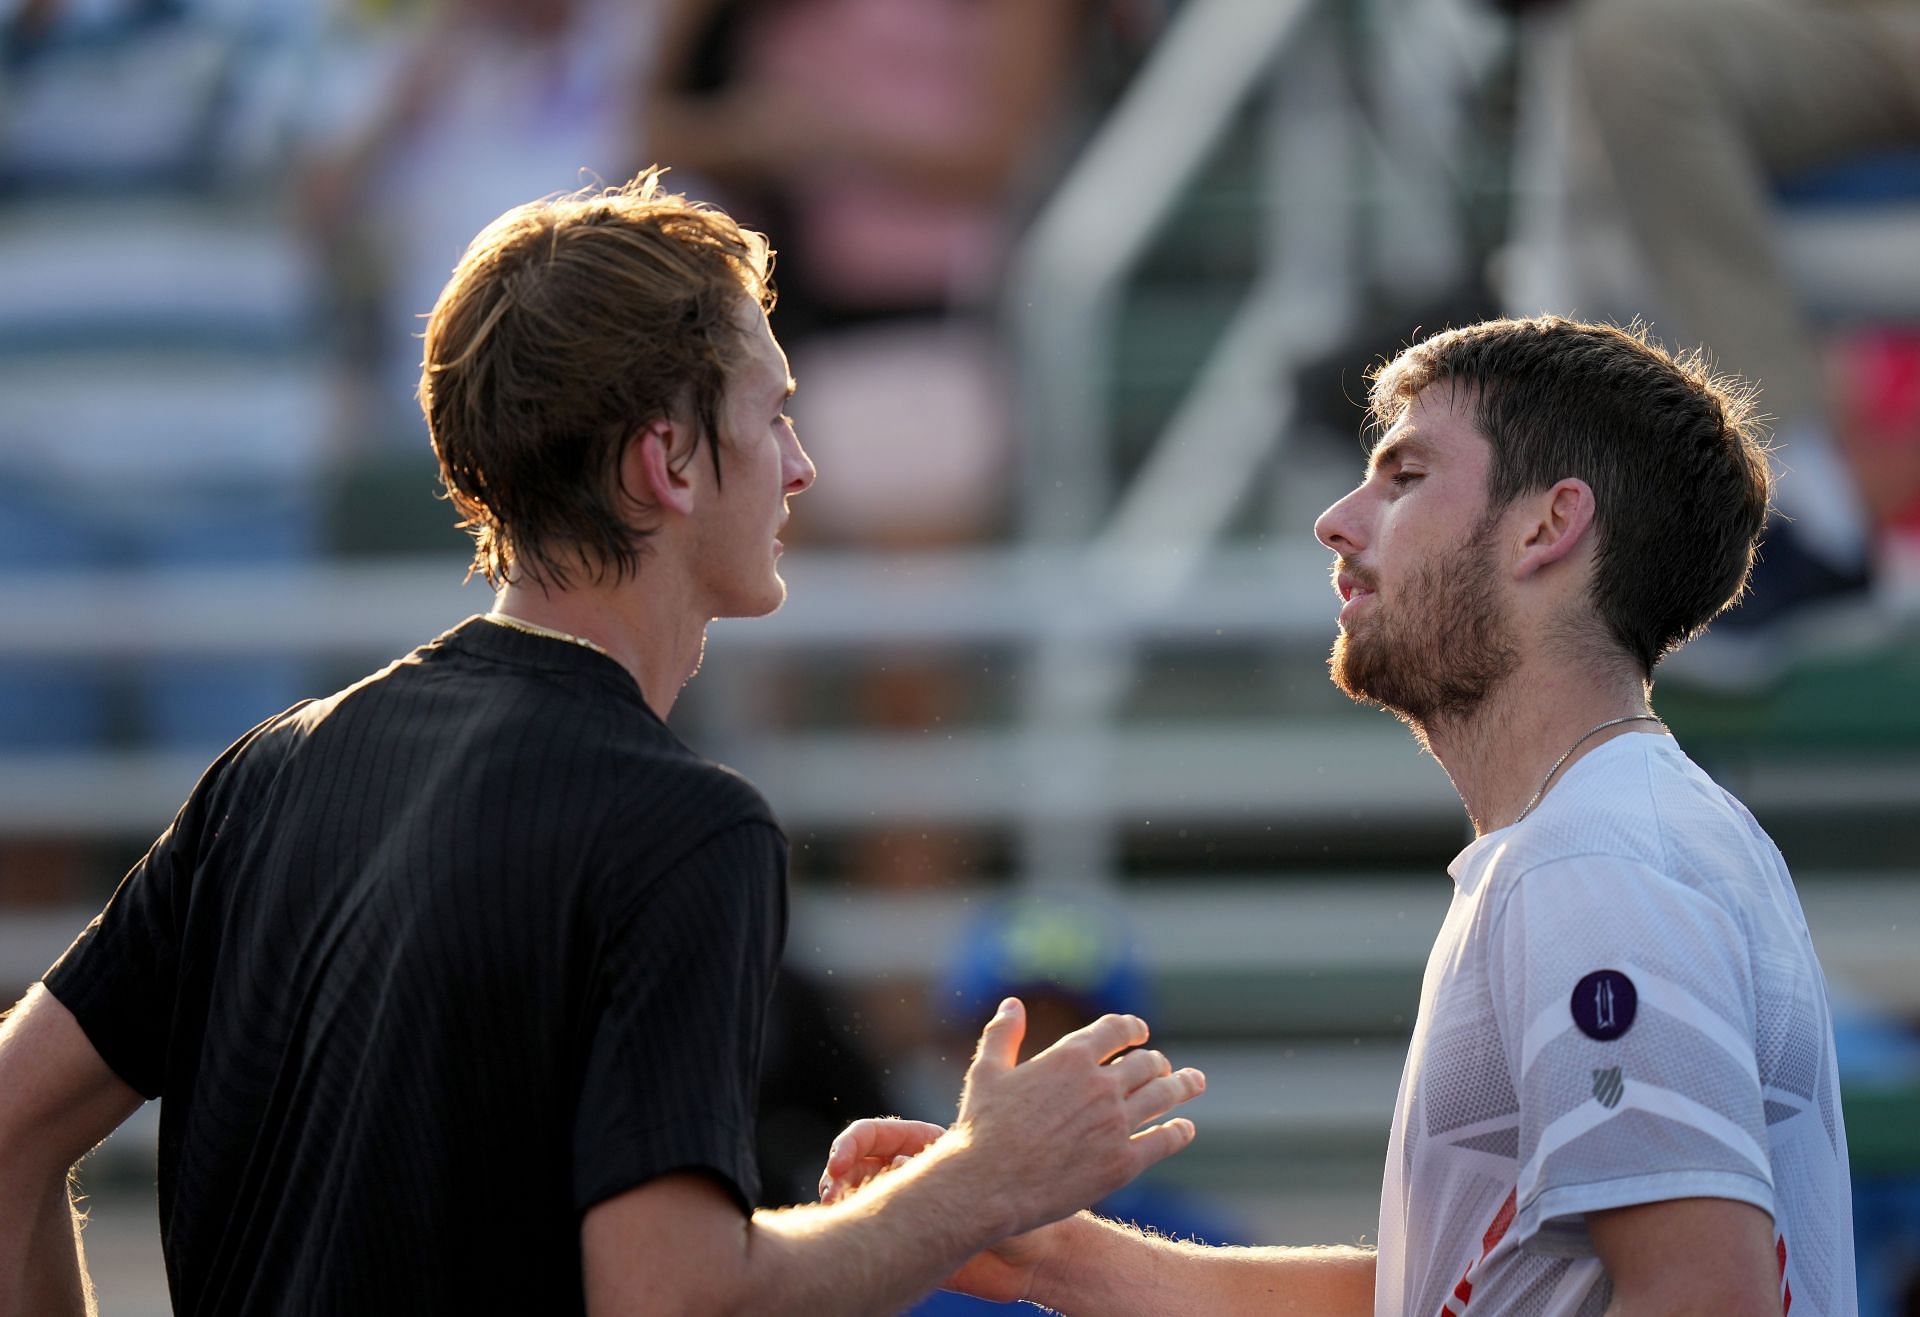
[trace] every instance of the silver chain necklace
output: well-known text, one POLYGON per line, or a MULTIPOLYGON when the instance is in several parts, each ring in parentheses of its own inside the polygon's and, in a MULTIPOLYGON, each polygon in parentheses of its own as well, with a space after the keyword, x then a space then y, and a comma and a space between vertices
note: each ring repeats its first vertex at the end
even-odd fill
POLYGON ((607 657, 612 657, 607 649, 592 640, 535 624, 495 609, 483 615, 483 619, 505 628, 536 636, 568 642, 593 651, 607 657))
POLYGON ((1644 714, 1618 717, 1604 721, 1591 728, 1576 739, 1560 757, 1546 775, 1539 788, 1510 826, 1516 826, 1527 817, 1539 803, 1555 776, 1578 748, 1598 733, 1609 728, 1633 721, 1653 721, 1665 730, 1664 722, 1655 715, 1644 714))

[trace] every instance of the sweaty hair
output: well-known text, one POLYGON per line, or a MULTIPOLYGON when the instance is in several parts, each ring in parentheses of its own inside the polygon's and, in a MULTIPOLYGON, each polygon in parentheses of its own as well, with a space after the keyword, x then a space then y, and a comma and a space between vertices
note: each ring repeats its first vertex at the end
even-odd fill
POLYGON ((575 569, 617 580, 637 570, 647 527, 632 497, 623 494, 618 470, 629 439, 651 422, 675 418, 691 421, 693 441, 675 460, 684 463, 704 440, 719 474, 718 421, 729 376, 743 346, 742 299, 772 309, 771 252, 763 236, 742 228, 725 213, 661 190, 657 168, 624 186, 552 197, 507 211, 473 239, 427 320, 420 397, 446 492, 475 541, 474 568, 496 586, 523 576, 565 587, 575 569))
POLYGON ((1754 415, 1754 390, 1733 379, 1713 376, 1700 353, 1669 354, 1643 331, 1549 317, 1493 320, 1443 332, 1414 345, 1378 369, 1371 382, 1370 408, 1375 425, 1391 426, 1424 391, 1442 383, 1469 406, 1475 425, 1491 445, 1490 511, 1570 477, 1583 479, 1593 490, 1598 544, 1592 592, 1597 614, 1610 634, 1648 676, 1659 659, 1697 633, 1744 591, 1768 508, 1770 481, 1766 448, 1754 415))

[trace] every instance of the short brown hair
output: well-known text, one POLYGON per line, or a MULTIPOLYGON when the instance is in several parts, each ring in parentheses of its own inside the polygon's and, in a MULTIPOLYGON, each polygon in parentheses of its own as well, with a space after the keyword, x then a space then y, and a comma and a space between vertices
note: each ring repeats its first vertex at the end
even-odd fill
POLYGON ((637 569, 646 528, 621 494, 617 471, 629 438, 655 419, 690 419, 696 447, 704 438, 719 470, 718 421, 729 374, 742 346, 741 297, 772 309, 771 252, 763 236, 743 228, 723 212, 661 190, 657 168, 621 187, 587 190, 519 206, 488 225, 470 244, 427 320, 420 396, 445 489, 475 541, 474 567, 496 586, 523 574, 565 587, 575 566, 618 579, 637 569))
POLYGON ((1476 426, 1493 448, 1488 492, 1491 511, 1570 476, 1585 480, 1594 492, 1599 540, 1592 596, 1606 629, 1649 676, 1656 661, 1698 632, 1744 591, 1768 508, 1770 484, 1766 445, 1755 418, 1753 389, 1734 379, 1714 376, 1701 353, 1671 354, 1652 341, 1642 326, 1623 328, 1550 317, 1493 320, 1435 334, 1382 366, 1373 376, 1369 408, 1377 426, 1394 424, 1417 395, 1443 381, 1468 400, 1476 426))

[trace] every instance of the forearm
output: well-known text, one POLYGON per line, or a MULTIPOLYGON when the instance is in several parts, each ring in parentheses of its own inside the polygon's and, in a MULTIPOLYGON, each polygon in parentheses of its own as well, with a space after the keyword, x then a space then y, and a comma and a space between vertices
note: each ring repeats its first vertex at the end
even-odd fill
POLYGON ((67 1008, 40 985, 33 986, 15 1009, 0 1018, 0 1316, 87 1313, 91 1302, 68 1185, 70 1167, 121 1122, 142 1100, 104 1064, 67 1008))
POLYGON ((813 1314, 890 1314, 902 1311, 1010 1226, 992 1218, 994 1194, 977 1180, 963 1146, 933 1153, 833 1206, 816 1205, 755 1213, 749 1228, 741 1312, 792 1311, 813 1314))
POLYGON ((94 1313, 79 1237, 79 1222, 72 1205, 64 1174, 41 1174, 8 1184, 0 1208, 0 1317, 94 1313))
POLYGON ((1149 1123, 1205 1088, 1199 1071, 1177 1070, 1147 1042, 1146 1024, 1134 1016, 1108 1015, 1062 1038, 1027 1062, 1017 1061, 1026 1016, 1018 1000, 1009 998, 986 1027, 963 1089, 958 1120, 949 1130, 916 1122, 857 1121, 830 1149, 827 1178, 848 1177, 830 1203, 740 1217, 720 1179, 688 1171, 662 1176, 590 1208, 580 1226, 589 1308, 596 1316, 627 1312, 891 1314, 964 1267, 967 1285, 1025 1296, 1027 1269, 981 1255, 986 1245, 1047 1227, 1078 1204, 1097 1200, 1191 1142, 1194 1126, 1184 1119, 1149 1123), (894 1152, 877 1178, 853 1173, 880 1136, 864 1126, 890 1126, 894 1152))
POLYGON ((858 1317, 899 1312, 943 1279, 973 1253, 1017 1223, 999 1217, 1003 1198, 962 1137, 839 1202, 742 1215, 717 1179, 692 1173, 663 1177, 589 1210, 581 1229, 589 1312, 595 1317, 680 1313, 712 1317, 754 1317, 765 1312, 802 1312, 823 1317, 858 1317))
POLYGON ((1361 1317, 1374 1311, 1375 1254, 1370 1250, 1349 1246, 1219 1248, 1149 1237, 1129 1227, 1082 1213, 1063 1234, 1052 1258, 1037 1270, 1032 1300, 1064 1313, 1115 1315, 1179 1312, 1204 1317, 1231 1317, 1238 1314, 1312 1314, 1316 1317, 1361 1317))

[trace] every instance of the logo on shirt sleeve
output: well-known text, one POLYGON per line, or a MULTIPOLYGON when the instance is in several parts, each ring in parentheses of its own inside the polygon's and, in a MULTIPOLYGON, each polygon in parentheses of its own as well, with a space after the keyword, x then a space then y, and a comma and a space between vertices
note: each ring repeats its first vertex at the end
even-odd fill
POLYGON ((1573 1020, 1584 1034, 1598 1041, 1611 1041, 1626 1033, 1634 1021, 1637 1008, 1637 993, 1632 982, 1625 974, 1615 970, 1598 970, 1582 978, 1573 990, 1570 1005, 1573 1020))
POLYGON ((1595 1069, 1591 1072, 1593 1080, 1593 1096, 1606 1108, 1611 1109, 1617 1105, 1624 1093, 1624 1084, 1620 1067, 1616 1066, 1603 1069, 1595 1069))

